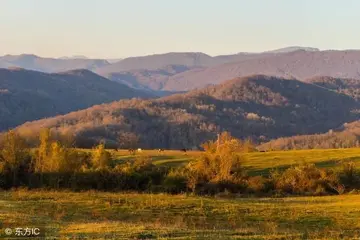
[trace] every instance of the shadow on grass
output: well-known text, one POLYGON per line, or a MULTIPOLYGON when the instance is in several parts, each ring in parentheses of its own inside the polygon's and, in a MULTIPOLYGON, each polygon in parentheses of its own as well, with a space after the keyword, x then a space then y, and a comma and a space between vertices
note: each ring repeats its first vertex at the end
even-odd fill
MULTIPOLYGON (((275 167, 273 167, 260 169, 252 167, 244 167, 247 172, 249 176, 262 176, 266 177, 269 176, 272 171, 277 171, 282 172, 291 167, 297 166, 300 164, 286 164, 275 167)), ((360 161, 360 157, 352 157, 348 158, 345 158, 340 160, 338 159, 332 159, 325 161, 314 163, 316 167, 323 168, 333 168, 341 165, 341 163, 345 162, 356 161, 360 161)))

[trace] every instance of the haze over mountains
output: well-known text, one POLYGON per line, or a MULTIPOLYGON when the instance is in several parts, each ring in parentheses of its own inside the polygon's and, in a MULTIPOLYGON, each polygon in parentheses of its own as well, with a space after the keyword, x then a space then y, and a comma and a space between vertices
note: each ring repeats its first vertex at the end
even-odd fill
POLYGON ((0 58, 0 68, 25 68, 23 69, 38 71, 51 73, 56 72, 72 70, 77 69, 81 69, 96 70, 94 69, 110 64, 106 60, 96 59, 83 59, 79 58, 73 59, 68 59, 46 58, 39 57, 31 54, 23 54, 21 55, 7 55, 0 58))
POLYGON ((143 58, 128 59, 131 64, 124 60, 119 62, 115 65, 106 66, 95 71, 112 80, 124 83, 133 87, 143 89, 173 91, 186 91, 211 85, 220 83, 226 79, 256 74, 260 74, 304 80, 318 76, 327 76, 341 78, 360 78, 360 51, 355 50, 343 51, 327 51, 305 50, 299 50, 289 52, 271 53, 249 54, 242 53, 234 55, 224 56, 220 56, 212 58, 202 55, 196 58, 195 55, 185 55, 192 57, 182 59, 182 61, 167 61, 167 55, 155 56, 150 56, 143 58), (170 67, 164 63, 172 62, 172 67, 180 70, 169 74, 165 71, 170 67), (149 65, 145 65, 148 59, 155 60, 149 65), (130 66, 136 66, 133 70, 129 70, 130 66), (143 68, 147 67, 145 71, 138 68, 143 68))
POLYGON ((295 78, 302 80, 317 76, 326 76, 344 78, 360 78, 360 51, 322 51, 318 52, 300 51, 296 51, 288 53, 278 54, 263 57, 244 60, 237 62, 220 65, 203 69, 199 71, 195 70, 181 73, 171 77, 166 83, 163 88, 165 90, 172 90, 182 91, 197 88, 211 84, 217 84, 223 81, 223 79, 230 79, 234 77, 256 74, 262 74, 274 76, 295 78))
MULTIPOLYGON (((262 54, 260 53, 242 53, 212 57, 203 53, 190 53, 168 53, 137 57, 104 59, 92 59, 82 55, 66 56, 58 58, 45 58, 32 54, 10 55, 0 56, 0 68, 14 67, 46 72, 56 72, 77 69, 83 69, 94 70, 96 69, 100 72, 107 73, 112 72, 145 69, 155 69, 163 67, 167 65, 205 66, 209 66, 237 60, 255 55, 262 54), (123 63, 119 64, 120 60, 123 63)), ((306 50, 310 51, 314 48, 302 47, 290 47, 269 51, 265 53, 288 52, 298 50, 306 50)))
POLYGON ((229 55, 213 56, 198 52, 157 54, 148 56, 126 58, 115 62, 78 56, 62 58, 42 58, 34 55, 0 56, 0 130, 5 130, 33 120, 65 114, 74 111, 83 110, 66 115, 25 124, 19 128, 24 133, 26 128, 36 133, 40 127, 46 126, 61 132, 69 131, 74 133, 78 139, 95 142, 100 139, 105 139, 110 143, 114 143, 120 131, 141 135, 142 146, 171 148, 196 147, 203 141, 214 137, 217 131, 228 130, 238 137, 244 138, 249 137, 258 142, 262 142, 276 138, 296 135, 325 133, 331 129, 336 129, 344 123, 358 120, 360 93, 360 50, 329 51, 321 51, 315 48, 301 47, 289 47, 261 53, 241 53, 229 55), (112 103, 109 102, 132 98, 153 98, 170 95, 178 92, 182 94, 149 100, 124 100, 112 103), (108 104, 91 107, 95 104, 108 104))
POLYGON ((16 67, 45 72, 57 72, 81 68, 90 70, 110 79, 127 85, 136 88, 158 91, 186 91, 220 83, 226 79, 257 74, 262 74, 283 77, 291 77, 303 80, 317 76, 325 76, 356 79, 360 77, 360 51, 355 50, 335 51, 320 51, 316 48, 302 47, 290 47, 261 53, 242 53, 212 57, 203 53, 169 53, 127 58, 111 63, 106 60, 79 58, 56 59, 52 58, 43 58, 33 55, 5 56, 0 58, 0 68, 16 67))

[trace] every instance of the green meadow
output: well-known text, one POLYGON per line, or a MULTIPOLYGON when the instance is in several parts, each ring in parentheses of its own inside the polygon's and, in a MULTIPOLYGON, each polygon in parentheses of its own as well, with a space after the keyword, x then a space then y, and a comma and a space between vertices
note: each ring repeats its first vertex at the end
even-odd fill
MULTIPOLYGON (((0 237, 5 238, 4 229, 31 226, 45 227, 48 240, 55 236, 59 239, 356 239, 360 238, 360 196, 355 193, 333 196, 271 198, 239 197, 222 194, 210 197, 181 194, 176 195, 126 192, 116 193, 93 191, 76 192, 66 191, 17 189, 0 192, 0 237)), ((341 162, 352 161, 358 166, 360 162, 360 149, 331 149, 329 150, 315 150, 260 152, 248 153, 242 163, 250 175, 266 175, 273 169, 284 169, 291 166, 304 163, 313 163, 320 167, 339 168, 341 162)), ((170 151, 144 150, 133 155, 125 150, 111 150, 112 159, 120 164, 140 156, 150 157, 154 164, 177 167, 196 160, 201 151, 191 151, 186 153, 178 151, 170 151)))
MULTIPOLYGON (((276 169, 282 170, 292 166, 307 163, 314 163, 317 167, 338 168, 340 163, 350 161, 354 162, 358 166, 360 167, 360 148, 351 148, 347 149, 324 149, 302 150, 281 151, 261 152, 253 152, 245 154, 243 161, 243 165, 250 175, 267 175, 271 170, 276 169)), ((120 163, 128 160, 132 160, 140 156, 147 156, 151 158, 154 164, 159 165, 171 166, 175 167, 184 165, 191 161, 193 161, 203 152, 199 151, 189 151, 185 153, 173 150, 166 150, 160 154, 157 150, 143 150, 141 153, 137 152, 134 156, 124 149, 119 151, 111 151, 113 158, 120 163)))
POLYGON ((19 190, 0 193, 0 226, 2 234, 5 227, 44 226, 48 237, 55 236, 61 239, 355 239, 360 237, 360 195, 349 195, 318 197, 264 198, 212 198, 183 195, 116 193, 90 192, 32 191, 19 190))

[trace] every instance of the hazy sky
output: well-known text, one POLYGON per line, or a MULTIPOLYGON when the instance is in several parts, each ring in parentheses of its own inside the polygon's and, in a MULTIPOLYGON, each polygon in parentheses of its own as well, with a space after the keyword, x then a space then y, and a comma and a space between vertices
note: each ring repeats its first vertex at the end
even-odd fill
POLYGON ((360 13, 360 0, 293 0, 0 0, 0 55, 9 54, 32 53, 43 56, 56 57, 67 55, 83 55, 100 58, 113 58, 169 52, 192 51, 199 51, 213 55, 234 53, 244 51, 261 51, 296 45, 317 47, 323 49, 349 49, 360 48, 360 13))

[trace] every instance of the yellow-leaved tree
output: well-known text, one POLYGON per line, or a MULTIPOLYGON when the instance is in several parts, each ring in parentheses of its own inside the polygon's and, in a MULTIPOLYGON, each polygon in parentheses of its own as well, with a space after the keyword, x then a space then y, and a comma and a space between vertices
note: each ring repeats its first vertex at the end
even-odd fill
POLYGON ((26 147, 25 142, 15 131, 11 130, 10 129, 3 137, 1 143, 0 157, 4 163, 4 168, 8 168, 11 172, 12 174, 12 178, 13 186, 15 186, 17 182, 17 178, 20 167, 28 157, 28 150, 26 147))
POLYGON ((224 132, 218 135, 218 139, 215 141, 210 141, 202 145, 205 151, 198 159, 187 166, 188 172, 188 187, 194 191, 195 191, 196 185, 200 183, 210 183, 229 182, 236 183, 240 181, 244 174, 244 171, 241 164, 245 157, 245 154, 251 147, 248 141, 246 145, 240 140, 231 136, 230 132, 224 132))
POLYGON ((40 142, 37 153, 37 158, 36 156, 34 167, 36 172, 40 172, 42 173, 46 171, 48 167, 48 160, 50 153, 51 149, 50 134, 50 130, 46 128, 41 130, 39 138, 40 142))
POLYGON ((111 155, 107 150, 106 152, 105 145, 102 143, 101 143, 93 149, 92 156, 92 164, 95 169, 104 169, 108 168, 111 164, 112 158, 111 160, 111 155))

